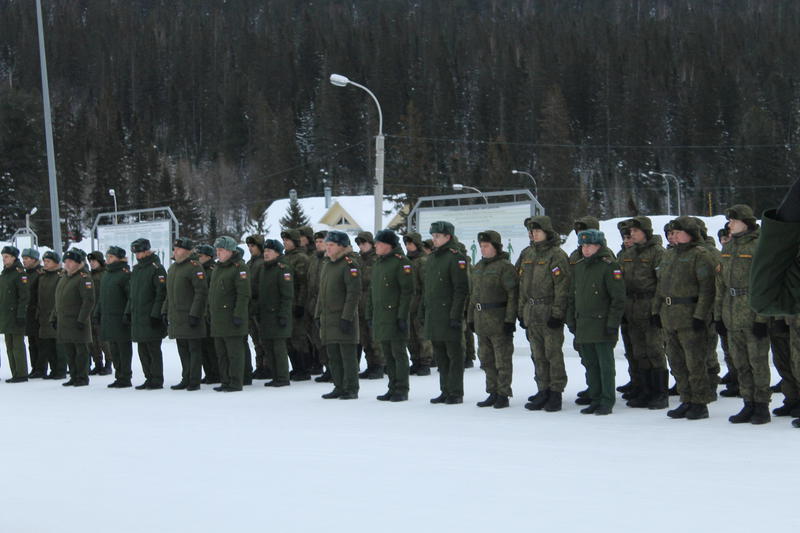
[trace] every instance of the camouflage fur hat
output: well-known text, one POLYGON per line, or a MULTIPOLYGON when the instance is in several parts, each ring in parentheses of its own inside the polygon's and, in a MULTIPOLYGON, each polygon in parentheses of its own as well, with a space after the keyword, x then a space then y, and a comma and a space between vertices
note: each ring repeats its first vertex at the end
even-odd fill
POLYGON ((433 249, 433 242, 431 239, 427 239, 421 242, 424 249, 431 250, 433 249))
POLYGON ((502 251, 502 240, 501 235, 497 232, 492 230, 488 230, 478 233, 477 238, 479 242, 486 242, 491 243, 498 252, 502 251))
POLYGON ((590 229, 594 229, 599 230, 599 222, 597 218, 590 216, 585 216, 578 219, 574 222, 574 228, 577 233, 584 230, 590 229))
POLYGON ((312 227, 308 225, 304 225, 306 226, 302 226, 298 229, 301 235, 307 237, 310 241, 314 239, 314 231, 312 227))
POLYGON ((234 251, 238 248, 235 241, 232 237, 226 236, 222 236, 217 238, 214 242, 214 248, 223 249, 230 251, 234 251))
POLYGON ((602 246, 606 246, 606 241, 605 236, 603 232, 595 229, 587 229, 589 230, 584 230, 578 233, 578 241, 579 245, 584 245, 597 244, 602 246))
POLYGON ((449 235, 454 235, 454 227, 452 223, 445 221, 436 221, 431 224, 429 232, 431 234, 437 233, 449 235))
POLYGON ((535 216, 530 218, 526 227, 531 231, 535 229, 539 229, 545 231, 549 236, 555 233, 551 220, 549 216, 535 216))
POLYGON ((126 252, 123 248, 115 246, 110 246, 107 251, 106 254, 108 255, 112 255, 120 259, 122 259, 126 257, 126 252))
POLYGON ((744 204, 738 204, 729 208, 725 211, 725 215, 728 220, 732 219, 744 222, 751 230, 756 228, 757 224, 757 220, 751 207, 744 204))
POLYGON ((707 227, 704 221, 701 219, 697 217, 689 217, 693 220, 694 220, 698 227, 700 231, 700 233, 701 239, 705 239, 707 236, 707 227))
POLYGON ((682 216, 672 220, 668 225, 668 230, 665 228, 666 231, 683 231, 689 234, 693 240, 698 241, 702 240, 701 230, 694 217, 682 216))
POLYGON ((263 235, 254 234, 247 237, 245 241, 246 245, 254 245, 258 247, 263 251, 264 247, 265 240, 263 235))
POLYGON ((355 244, 367 243, 374 244, 374 239, 372 233, 367 231, 363 231, 358 233, 355 239, 355 244))
POLYGON ((314 240, 318 239, 322 239, 324 240, 327 235, 328 231, 326 230, 322 230, 314 233, 313 238, 314 240))
POLYGON ((403 242, 407 244, 410 242, 416 245, 417 248, 420 249, 422 248, 422 239, 420 234, 415 232, 409 232, 403 236, 403 242))
POLYGON ((290 240, 294 242, 295 246, 300 246, 300 231, 297 229, 284 229, 280 235, 282 239, 286 239, 290 240))

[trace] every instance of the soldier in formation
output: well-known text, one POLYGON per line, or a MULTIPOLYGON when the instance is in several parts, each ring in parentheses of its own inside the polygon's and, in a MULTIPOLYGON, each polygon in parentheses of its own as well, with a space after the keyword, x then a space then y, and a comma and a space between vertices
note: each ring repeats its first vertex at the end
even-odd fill
POLYGON ((29 294, 29 299, 26 316, 25 333, 27 340, 27 345, 31 368, 29 379, 44 378, 47 372, 47 362, 40 349, 39 333, 40 325, 38 317, 38 292, 39 278, 43 271, 40 261, 40 255, 38 251, 32 248, 22 250, 21 257, 25 272, 28 278, 29 294))
POLYGON ((308 281, 306 312, 306 320, 310 327, 310 341, 312 352, 312 365, 311 375, 321 374, 315 378, 315 382, 331 382, 331 375, 327 365, 328 361, 326 352, 321 340, 319 328, 314 316, 318 296, 321 271, 325 258, 325 239, 327 231, 314 232, 313 237, 315 249, 314 253, 309 256, 308 281))
POLYGON ((130 388, 132 384, 132 353, 131 326, 129 317, 126 313, 130 297, 130 286, 131 272, 127 262, 127 255, 125 249, 115 246, 110 246, 106 253, 106 268, 101 289, 95 306, 93 323, 98 324, 97 338, 107 346, 109 356, 114 362, 114 381, 107 388, 130 388))
MULTIPOLYGON (((211 336, 210 331, 210 318, 207 308, 204 314, 204 321, 206 325, 206 335, 202 341, 202 365, 204 376, 201 380, 201 384, 216 384, 220 383, 219 366, 214 346, 214 340, 211 336)), ((203 268, 206 284, 210 285, 211 276, 215 266, 215 249, 210 245, 206 244, 202 244, 197 246, 195 250, 197 254, 199 262, 203 268)))
POLYGON ((293 317, 292 326, 292 334, 288 342, 288 348, 292 369, 290 373, 290 379, 297 381, 311 380, 310 370, 311 362, 308 332, 308 327, 304 319, 306 315, 305 305, 308 299, 308 279, 309 259, 306 249, 301 247, 301 235, 298 229, 289 229, 281 232, 285 252, 283 260, 291 268, 294 282, 294 300, 292 310, 293 317))
POLYGON ((60 279, 56 288, 54 307, 50 316, 50 322, 57 333, 57 342, 68 363, 70 378, 62 386, 87 386, 89 382, 90 345, 92 341, 92 314, 95 302, 94 286, 86 261, 86 254, 81 250, 73 248, 64 254, 64 274, 60 279))
MULTIPOLYGON (((97 334, 99 329, 99 323, 93 321, 93 337, 90 345, 91 357, 94 366, 89 373, 91 375, 109 375, 112 371, 112 362, 108 346, 100 340, 97 334)), ((100 292, 102 285, 102 281, 106 271, 106 262, 103 253, 99 251, 93 251, 87 255, 87 260, 89 264, 90 270, 95 292, 95 302, 99 301, 100 292)))
POLYGON ((27 357, 24 339, 26 331, 26 322, 27 310, 30 297, 30 284, 29 277, 19 259, 20 252, 15 246, 5 246, 2 250, 3 269, 0 273, 0 334, 4 335, 7 355, 12 377, 6 380, 7 383, 18 383, 28 381, 27 357))
MULTIPOLYGON (((251 279, 251 317, 249 321, 249 333, 253 343, 255 354, 255 368, 252 374, 252 379, 272 379, 272 370, 265 361, 264 350, 259 336, 260 327, 254 313, 258 306, 257 301, 257 293, 260 274, 264 261, 264 237, 260 235, 249 235, 245 241, 250 253, 250 258, 247 263, 251 279)), ((252 366, 249 343, 245 342, 245 367, 252 366)))
POLYGON ((359 328, 360 335, 358 352, 360 360, 362 351, 366 360, 367 368, 358 375, 360 379, 383 379, 385 361, 381 351, 380 343, 375 341, 366 310, 366 296, 369 292, 373 267, 377 258, 374 247, 375 243, 371 232, 363 231, 356 236, 355 241, 359 249, 358 255, 361 271, 362 292, 364 296, 359 302, 359 315, 360 319, 359 328))
POLYGON ((290 385, 289 364, 287 341, 291 336, 293 319, 294 287, 293 273, 290 265, 283 260, 284 245, 273 238, 264 242, 263 263, 259 279, 259 285, 253 293, 256 297, 255 304, 255 316, 260 328, 259 335, 264 350, 265 364, 271 371, 272 379, 264 384, 268 387, 282 387, 290 385))
POLYGON ((424 339, 422 318, 419 314, 420 303, 423 292, 423 278, 424 264, 428 256, 423 250, 423 244, 420 234, 412 232, 404 235, 403 239, 406 250, 406 255, 411 261, 414 280, 414 290, 410 306, 410 323, 409 348, 411 363, 409 370, 410 375, 426 376, 430 374, 430 369, 433 363, 432 346, 429 340, 424 339))

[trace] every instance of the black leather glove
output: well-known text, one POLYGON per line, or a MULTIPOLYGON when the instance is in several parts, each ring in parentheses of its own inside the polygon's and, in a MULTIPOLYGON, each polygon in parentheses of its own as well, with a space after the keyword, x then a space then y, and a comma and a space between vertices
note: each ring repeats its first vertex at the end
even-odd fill
POLYGON ((774 322, 773 327, 776 333, 788 333, 790 330, 789 326, 784 319, 776 319, 774 322))
POLYGON ((692 321, 692 329, 695 331, 701 331, 705 329, 706 327, 706 323, 703 319, 693 318, 692 321))
POLYGON ((125 325, 130 325, 131 323, 131 314, 129 313, 124 313, 122 317, 122 323, 125 325))
POLYGON ((649 321, 651 325, 652 326, 658 328, 662 328, 662 322, 660 316, 661 315, 656 314, 655 315, 651 315, 649 321))
POLYGON ((288 319, 282 316, 278 316, 280 317, 277 317, 277 322, 280 328, 281 327, 286 327, 288 324, 288 319))
POLYGON ((527 329, 527 327, 523 319, 521 318, 519 318, 519 324, 521 329, 527 329))
POLYGON ((758 339, 762 339, 766 337, 768 333, 767 324, 759 322, 755 322, 752 329, 753 335, 758 339))
POLYGON ((777 209, 775 215, 775 219, 785 222, 793 223, 800 222, 800 177, 792 186, 780 205, 777 209))
POLYGON ((559 329, 563 328, 563 324, 564 324, 562 320, 552 317, 550 317, 547 322, 547 324, 548 328, 553 329, 559 329))
POLYGON ((189 315, 188 319, 188 323, 191 328, 197 327, 200 323, 200 318, 196 316, 190 315, 189 315))
POLYGON ((155 317, 150 317, 150 322, 151 326, 155 328, 159 328, 163 326, 164 325, 164 321, 162 317, 154 318, 155 317))
POLYGON ((509 335, 513 334, 516 330, 516 326, 514 322, 504 322, 504 333, 509 335))
POLYGON ((16 317, 16 325, 19 326, 25 326, 26 322, 26 321, 25 317, 16 317))
POLYGON ((618 328, 606 327, 605 330, 605 334, 608 336, 612 336, 616 337, 618 333, 618 328))
POLYGON ((299 318, 303 317, 304 313, 304 307, 300 306, 295 306, 293 309, 293 314, 295 318, 299 318))
POLYGON ((723 321, 719 320, 720 321, 715 321, 715 328, 718 335, 723 336, 727 335, 727 329, 723 321))
POLYGON ((461 320, 455 319, 450 319, 449 323, 449 327, 452 329, 460 330, 462 328, 462 324, 461 320))
POLYGON ((53 329, 57 329, 57 319, 54 319, 49 322, 51 326, 53 329))
POLYGON ((473 322, 468 322, 467 325, 468 329, 473 332, 475 331, 475 323, 473 322))
POLYGON ((85 328, 85 324, 81 322, 77 322, 75 328, 79 331, 83 331, 85 328))
POLYGON ((408 322, 404 319, 398 319, 397 322, 397 329, 402 333, 406 333, 408 330, 408 322))
POLYGON ((354 329, 353 321, 348 320, 344 319, 340 319, 339 324, 339 328, 342 333, 347 334, 353 333, 354 329))
POLYGON ((240 317, 234 316, 232 318, 232 323, 234 327, 240 327, 244 322, 240 317))

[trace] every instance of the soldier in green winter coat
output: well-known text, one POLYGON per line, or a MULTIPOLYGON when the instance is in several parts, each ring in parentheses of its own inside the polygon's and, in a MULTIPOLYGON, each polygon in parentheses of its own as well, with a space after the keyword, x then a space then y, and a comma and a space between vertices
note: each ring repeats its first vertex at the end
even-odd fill
POLYGON ((613 349, 617 340, 618 330, 625 307, 625 285, 622 272, 611 250, 607 248, 604 234, 597 230, 583 230, 578 235, 578 241, 582 248, 583 258, 576 262, 569 298, 567 317, 568 326, 581 348, 581 353, 587 370, 590 404, 580 412, 586 414, 607 415, 611 413, 615 402, 615 367, 613 349))
POLYGON ((624 320, 627 325, 627 334, 630 340, 630 355, 634 368, 632 396, 626 405, 637 408, 662 409, 668 407, 668 372, 662 331, 651 320, 651 312, 656 295, 657 273, 665 250, 661 245, 661 237, 653 234, 652 222, 647 216, 638 216, 626 221, 632 245, 621 253, 618 258, 623 274, 626 290, 626 300, 624 320))
POLYGON ((716 294, 714 312, 715 323, 720 336, 727 336, 739 383, 739 390, 745 405, 739 413, 729 418, 731 423, 744 423, 763 424, 770 421, 769 403, 771 398, 770 381, 769 345, 767 317, 757 315, 751 310, 747 298, 750 270, 759 234, 758 224, 751 208, 741 203, 728 209, 725 214, 729 222, 732 239, 724 246, 721 256, 721 264, 716 277, 716 294))
POLYGON ((182 367, 182 377, 179 383, 170 387, 173 390, 195 391, 200 389, 202 354, 202 340, 206 335, 206 325, 204 319, 208 293, 208 287, 205 277, 205 271, 198 261, 193 251, 194 242, 187 238, 178 238, 173 245, 173 256, 174 262, 170 267, 167 275, 166 294, 161 313, 168 326, 168 334, 170 338, 175 339, 182 367))
MULTIPOLYGON (((768 317, 768 332, 773 364, 780 377, 779 388, 778 392, 783 393, 783 401, 781 406, 772 410, 772 414, 776 416, 787 416, 794 415, 800 418, 800 369, 799 365, 795 370, 793 366, 791 344, 791 331, 790 327, 793 317, 768 317)), ((796 361, 800 365, 800 357, 796 361)))
MULTIPOLYGON (((718 356, 717 349, 719 342, 719 336, 714 325, 713 316, 707 327, 707 358, 706 362, 712 396, 712 401, 716 401, 717 397, 717 388, 721 380, 721 367, 718 356)), ((713 259, 714 272, 717 272, 721 261, 721 252, 716 246, 715 240, 708 235, 706 226, 704 221, 698 217, 691 217, 697 224, 700 229, 702 246, 708 251, 713 259)))
POLYGON ((126 310, 131 327, 131 339, 137 343, 138 352, 146 382, 136 386, 136 390, 155 390, 163 388, 163 362, 161 346, 162 340, 166 334, 166 327, 161 315, 163 303, 166 296, 166 272, 151 248, 150 240, 143 238, 131 242, 131 250, 135 255, 137 261, 132 270, 130 285, 130 296, 126 310))
POLYGON ((95 300, 94 285, 87 267, 85 253, 81 250, 73 248, 64 254, 64 267, 65 271, 56 288, 55 303, 50 319, 51 324, 57 332, 57 341, 59 348, 69 361, 70 379, 62 386, 85 386, 89 384, 89 361, 90 357, 89 346, 92 340, 92 316, 95 300))
POLYGON ((570 281, 568 256, 560 247, 560 238, 553 228, 550 218, 546 216, 536 216, 529 219, 528 228, 533 244, 525 249, 518 262, 520 282, 518 313, 521 324, 526 330, 535 371, 535 376, 538 392, 529 398, 526 409, 554 412, 561 410, 563 391, 567 383, 563 352, 564 328, 570 281))
MULTIPOLYGON (((246 263, 249 270, 252 291, 250 309, 251 317, 249 321, 249 333, 254 345, 255 355, 255 368, 252 372, 252 379, 272 379, 272 370, 265 362, 265 349, 262 345, 259 335, 260 328, 257 320, 254 315, 257 308, 257 295, 260 273, 263 267, 264 236, 255 234, 247 237, 245 241, 250 253, 250 258, 246 263)), ((252 366, 249 343, 245 342, 245 366, 252 366)))
POLYGON ((211 335, 215 340, 215 347, 219 360, 219 366, 222 384, 213 390, 220 392, 234 392, 242 390, 244 370, 244 340, 248 331, 249 305, 251 294, 249 271, 238 250, 234 239, 227 236, 216 238, 214 244, 218 261, 212 276, 208 297, 210 317, 211 335))
POLYGON ((264 244, 263 262, 258 289, 253 293, 257 296, 255 314, 260 327, 259 335, 264 347, 265 363, 272 371, 273 379, 264 384, 269 387, 282 387, 290 385, 287 339, 291 336, 292 329, 294 294, 294 282, 291 267, 282 260, 284 248, 283 243, 269 238, 264 244))
POLYGON ((480 407, 504 408, 509 406, 509 397, 513 395, 511 386, 513 370, 512 360, 513 350, 513 341, 518 309, 518 279, 517 272, 503 249, 501 235, 494 231, 485 231, 477 235, 482 258, 475 266, 472 271, 470 294, 467 317, 468 327, 478 335, 478 355, 486 377, 486 390, 488 397, 476 404, 480 407))
POLYGON ((130 284, 131 272, 126 259, 126 251, 122 248, 115 246, 110 246, 106 253, 106 267, 103 281, 95 307, 94 313, 95 317, 94 323, 100 325, 96 334, 98 339, 106 345, 110 357, 114 362, 115 380, 106 387, 110 388, 128 388, 132 386, 132 353, 131 326, 129 318, 125 313, 130 297, 130 284))
POLYGON ((2 250, 3 269, 0 275, 0 334, 4 334, 8 360, 12 377, 6 380, 7 383, 27 382, 28 378, 27 360, 24 339, 26 327, 26 317, 30 294, 30 286, 29 277, 19 260, 19 250, 12 246, 5 246, 2 250))
POLYGON ((300 241, 301 235, 298 229, 289 229, 281 232, 285 253, 283 261, 291 267, 294 281, 293 326, 292 335, 288 344, 289 357, 292 365, 290 379, 297 381, 310 380, 310 368, 311 364, 309 340, 309 328, 305 321, 305 306, 307 302, 308 269, 309 259, 305 249, 301 247, 300 241))
POLYGON ((44 271, 39 260, 40 256, 38 250, 30 248, 23 250, 21 255, 23 266, 28 277, 29 295, 29 301, 26 316, 26 328, 27 344, 31 366, 31 371, 28 379, 45 378, 47 371, 47 358, 40 348, 39 332, 40 324, 38 318, 38 283, 39 277, 44 271))
POLYGON ((396 402, 407 400, 409 387, 409 365, 406 347, 408 342, 410 326, 410 307, 414 286, 412 265, 410 259, 404 255, 399 243, 399 237, 391 230, 385 229, 378 232, 375 237, 376 260, 372 268, 370 287, 366 295, 366 313, 376 347, 385 359, 385 367, 389 380, 387 393, 377 396, 377 400, 396 402))
POLYGON ((682 216, 670 222, 670 242, 675 243, 664 253, 658 272, 657 296, 653 302, 652 314, 654 325, 663 327, 667 343, 667 354, 681 400, 681 405, 667 413, 670 418, 702 419, 708 417, 707 405, 714 397, 707 368, 708 350, 708 325, 711 321, 715 295, 715 259, 704 246, 700 227, 690 217, 682 216))
POLYGON ((409 348, 411 363, 409 370, 410 375, 426 376, 430 374, 430 369, 433 363, 432 346, 430 341, 424 338, 422 318, 419 314, 420 305, 423 289, 422 275, 424 270, 424 266, 427 256, 423 250, 422 240, 419 233, 412 232, 405 235, 403 239, 406 249, 406 255, 411 260, 414 283, 414 291, 410 305, 410 327, 409 348))
POLYGON ((441 394, 430 401, 435 404, 459 404, 463 402, 464 344, 463 322, 465 306, 468 296, 467 257, 458 250, 458 242, 454 234, 454 225, 445 221, 433 222, 430 228, 434 249, 425 264, 423 297, 421 303, 420 315, 424 318, 424 336, 432 342, 434 356, 438 365, 441 394))
MULTIPOLYGON (((210 318, 207 308, 204 313, 204 321, 206 325, 206 335, 202 342, 203 353, 202 360, 202 367, 204 372, 204 376, 201 380, 201 384, 216 384, 220 383, 219 367, 218 359, 215 351, 214 340, 210 334, 210 318)), ((198 256, 198 260, 203 267, 207 286, 210 285, 211 276, 215 266, 214 258, 216 253, 213 247, 206 244, 196 246, 196 252, 198 256)))
POLYGON ((49 363, 50 373, 45 375, 43 379, 66 379, 66 358, 60 350, 56 341, 57 333, 50 323, 50 317, 55 305, 55 299, 56 287, 63 273, 60 264, 60 256, 55 251, 47 251, 42 255, 43 271, 38 280, 37 301, 37 318, 39 325, 40 355, 44 360, 41 364, 45 372, 49 363))
POLYGON ((315 382, 328 382, 332 380, 328 366, 327 354, 321 340, 319 328, 314 317, 322 267, 325 260, 325 244, 324 240, 328 232, 323 230, 313 234, 315 249, 315 253, 309 257, 306 312, 307 322, 310 326, 310 341, 312 352, 312 374, 320 373, 321 375, 315 378, 315 382))
MULTIPOLYGON (((99 322, 93 322, 93 338, 90 347, 90 352, 91 358, 94 363, 94 367, 90 370, 89 375, 109 375, 112 371, 112 361, 109 346, 98 338, 99 322), (105 364, 103 359, 105 353, 105 364)), ((90 270, 95 291, 95 301, 99 303, 100 297, 100 292, 102 285, 102 281, 106 271, 105 259, 102 252, 98 251, 92 251, 87 256, 87 260, 89 264, 90 270)))
POLYGON ((319 292, 314 316, 319 325, 322 343, 326 347, 334 388, 331 392, 321 395, 325 399, 357 399, 359 387, 358 378, 358 359, 356 348, 359 337, 358 303, 361 296, 360 268, 357 260, 349 251, 350 242, 348 236, 340 231, 329 231, 325 239, 327 259, 323 264, 320 280, 319 292))
POLYGON ((362 349, 366 360, 367 368, 358 375, 360 379, 383 379, 385 359, 381 351, 380 343, 375 341, 368 320, 368 315, 366 311, 367 296, 370 290, 372 270, 377 258, 374 246, 374 241, 372 233, 367 231, 362 231, 356 236, 355 241, 359 249, 359 260, 361 268, 362 296, 359 305, 360 324, 359 325, 360 335, 358 352, 360 361, 362 349))

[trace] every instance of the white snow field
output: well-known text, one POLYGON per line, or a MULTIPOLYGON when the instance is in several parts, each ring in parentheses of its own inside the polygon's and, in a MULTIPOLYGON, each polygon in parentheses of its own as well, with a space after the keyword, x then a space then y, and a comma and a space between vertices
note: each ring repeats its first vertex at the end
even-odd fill
MULTIPOLYGON (((207 531, 338 532, 441 532, 632 531, 637 532, 766 531, 800 525, 796 509, 800 432, 783 417, 763 426, 731 425, 726 418, 740 409, 740 400, 722 398, 710 406, 710 420, 668 420, 664 410, 630 409, 619 400, 611 417, 580 415, 573 399, 584 386, 583 373, 568 333, 565 349, 569 379, 562 413, 529 412, 523 408, 526 397, 536 391, 524 338, 517 332, 512 406, 506 410, 480 409, 474 404, 485 397, 481 369, 466 370, 464 405, 430 405, 428 400, 438 393, 438 375, 411 378, 410 401, 392 405, 374 399, 385 391, 386 381, 362 381, 358 401, 321 400, 330 385, 306 382, 275 390, 263 387, 261 381, 239 393, 216 393, 207 385, 200 392, 115 390, 106 388, 112 376, 92 377, 89 388, 62 388, 59 382, 37 380, 22 384, 0 384, 0 461, 0 532, 203 532, 207 531)), ((179 381, 180 369, 174 341, 164 341, 166 387, 179 381)), ((626 365, 617 345, 618 382, 627 381, 626 365)), ((134 355, 134 384, 142 382, 140 367, 134 355)), ((10 376, 3 350, 2 378, 10 376)), ((772 407, 783 398, 776 394, 772 407)))

